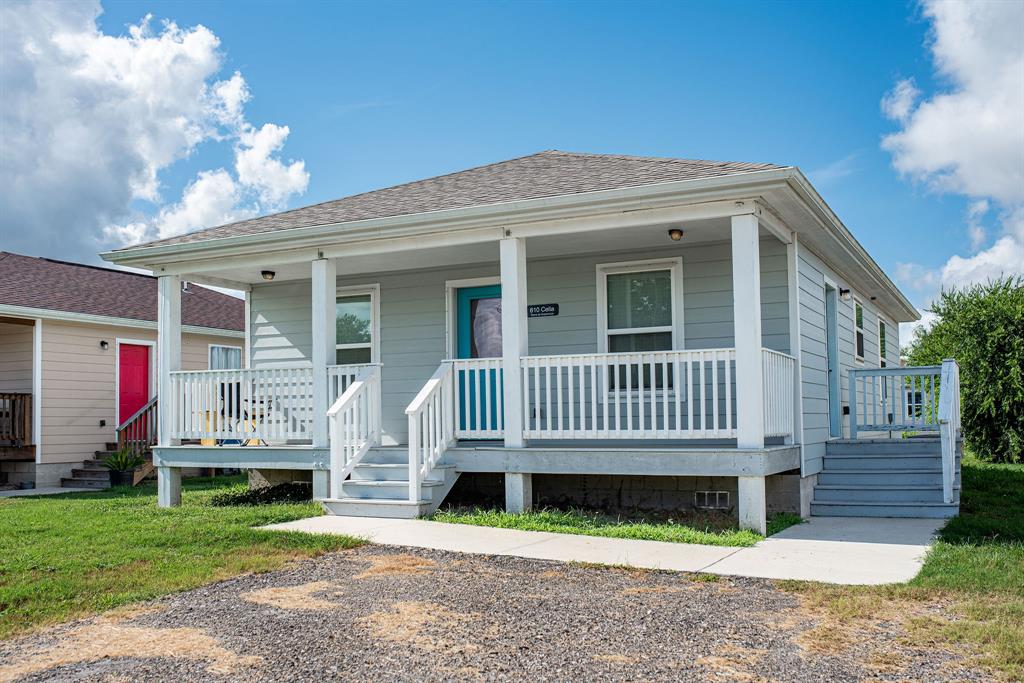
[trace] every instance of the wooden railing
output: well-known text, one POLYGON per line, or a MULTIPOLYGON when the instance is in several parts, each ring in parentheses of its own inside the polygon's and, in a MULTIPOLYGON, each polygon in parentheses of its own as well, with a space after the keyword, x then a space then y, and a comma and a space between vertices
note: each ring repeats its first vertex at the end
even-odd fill
POLYGON ((381 434, 380 403, 380 385, 381 369, 378 365, 364 366, 347 385, 346 389, 334 402, 328 411, 331 460, 331 496, 338 499, 342 494, 342 484, 370 448, 379 443, 381 434))
POLYGON ((15 393, 0 393, 0 443, 21 447, 33 445, 32 424, 33 420, 32 393, 15 393))
POLYGON ((453 366, 452 362, 443 362, 405 410, 408 420, 409 472, 409 500, 417 504, 421 498, 421 482, 428 477, 455 439, 455 428, 453 366))
POLYGON ((792 436, 795 428, 795 406, 794 397, 795 375, 795 357, 769 349, 762 349, 764 429, 766 437, 792 436))
POLYGON ((328 381, 328 405, 332 405, 348 388, 356 379, 359 374, 368 368, 381 366, 378 364, 351 364, 349 365, 335 365, 327 367, 328 381))
POLYGON ((127 449, 135 455, 145 456, 157 442, 158 410, 158 398, 154 397, 119 426, 116 431, 118 447, 122 449, 127 449))
POLYGON ((956 458, 959 444, 961 414, 959 368, 958 363, 952 359, 947 359, 942 362, 940 383, 941 389, 938 412, 943 472, 943 493, 946 504, 954 501, 953 491, 956 474, 956 458))
POLYGON ((891 368, 853 369, 849 371, 848 397, 850 410, 850 438, 857 438, 858 432, 939 431, 939 405, 942 365, 928 366, 891 368))
POLYGON ((521 359, 523 378, 525 437, 537 439, 653 439, 732 438, 736 437, 735 370, 735 349, 715 349, 525 357, 521 359))

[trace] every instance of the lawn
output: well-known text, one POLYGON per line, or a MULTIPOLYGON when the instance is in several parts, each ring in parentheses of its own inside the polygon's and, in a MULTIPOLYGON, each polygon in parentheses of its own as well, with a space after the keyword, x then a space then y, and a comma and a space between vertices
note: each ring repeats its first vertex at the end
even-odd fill
POLYGON ((827 616, 830 633, 820 632, 823 638, 839 637, 869 626, 869 621, 891 615, 905 615, 909 642, 926 647, 942 646, 976 653, 978 662, 1010 680, 1024 680, 1024 465, 992 465, 967 457, 963 458, 961 514, 944 526, 919 575, 908 584, 880 587, 844 587, 788 582, 779 584, 797 593, 827 616), (941 606, 955 618, 944 618, 933 607, 941 606))
MULTIPOLYGON (((738 529, 731 518, 723 514, 686 514, 673 518, 649 516, 614 516, 595 511, 578 509, 564 510, 548 508, 521 514, 511 514, 500 510, 477 508, 451 508, 438 511, 430 518, 435 521, 513 529, 608 537, 724 546, 747 547, 763 540, 763 536, 751 531, 738 529)), ((801 521, 797 515, 782 514, 772 518, 769 523, 769 535, 801 521)))
POLYGON ((186 589, 244 573, 274 570, 292 560, 361 544, 357 539, 335 536, 259 531, 252 527, 322 514, 319 505, 310 502, 254 506, 211 507, 211 497, 240 478, 185 479, 181 508, 157 509, 154 485, 64 495, 0 499, 0 639, 41 626, 186 589))

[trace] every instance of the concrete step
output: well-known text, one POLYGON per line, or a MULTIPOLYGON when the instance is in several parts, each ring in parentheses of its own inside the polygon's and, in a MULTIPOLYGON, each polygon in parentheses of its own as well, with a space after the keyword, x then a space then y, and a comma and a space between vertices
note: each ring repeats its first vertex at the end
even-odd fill
MULTIPOLYGON (((877 471, 858 469, 834 469, 824 470, 818 474, 817 485, 866 486, 879 485, 912 486, 926 485, 941 486, 943 474, 941 468, 929 469, 889 469, 877 471)), ((954 481, 954 486, 959 486, 959 476, 954 481)))
POLYGON ((101 461, 97 460, 84 460, 82 463, 82 468, 80 468, 84 470, 97 471, 101 471, 105 472, 109 470, 101 461))
POLYGON ((930 454, 939 455, 941 451, 940 441, 936 439, 918 440, 908 439, 906 440, 855 440, 830 441, 826 443, 826 455, 850 455, 861 454, 880 455, 891 454, 895 455, 914 454, 930 454))
POLYGON ((431 500, 421 500, 418 504, 407 501, 372 499, 365 499, 344 497, 323 500, 322 505, 329 514, 337 515, 363 517, 379 517, 405 519, 416 518, 430 513, 433 506, 431 500))
MULTIPOLYGON (((408 481, 381 480, 377 481, 357 480, 348 480, 342 483, 342 497, 365 500, 369 499, 403 501, 408 499, 409 485, 408 481)), ((432 489, 443 486, 443 481, 427 480, 421 484, 421 494, 429 500, 433 500, 432 489)))
POLYGON ((109 470, 106 468, 72 468, 72 478, 77 479, 101 479, 109 481, 109 470))
POLYGON ((811 516, 903 518, 932 518, 947 519, 958 515, 959 503, 906 503, 888 502, 884 503, 837 501, 819 501, 815 499, 811 503, 811 516))
POLYGON ((61 487, 66 488, 80 488, 103 489, 109 488, 110 484, 109 475, 102 478, 84 477, 61 478, 61 487))
POLYGON ((862 455, 825 455, 823 463, 824 470, 852 470, 856 469, 873 471, 884 470, 927 470, 942 469, 942 460, 940 456, 927 454, 900 454, 862 455))
POLYGON ((928 485, 916 486, 899 486, 887 485, 863 486, 821 485, 815 486, 813 498, 819 502, 862 502, 885 503, 895 502, 908 503, 912 502, 921 503, 943 503, 943 489, 941 485, 935 486, 928 485))
MULTIPOLYGON (((356 466, 351 475, 351 481, 399 481, 408 482, 409 469, 407 463, 387 464, 363 462, 356 466)), ((435 473, 431 479, 443 479, 443 470, 454 469, 452 465, 435 466, 435 473)))

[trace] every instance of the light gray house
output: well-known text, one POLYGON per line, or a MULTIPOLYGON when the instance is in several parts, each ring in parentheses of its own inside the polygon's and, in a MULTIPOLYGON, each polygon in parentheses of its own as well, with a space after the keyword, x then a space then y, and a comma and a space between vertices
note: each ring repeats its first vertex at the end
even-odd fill
POLYGON ((160 279, 159 354, 160 444, 155 450, 162 506, 177 504, 181 467, 238 467, 311 472, 315 494, 333 514, 415 516, 437 507, 460 476, 495 472, 503 477, 507 509, 520 510, 558 490, 571 500, 574 489, 627 491, 632 502, 735 509, 743 526, 763 531, 769 510, 792 509, 807 515, 951 516, 958 509, 958 382, 955 362, 928 368, 900 368, 898 323, 918 319, 916 311, 795 167, 550 151, 106 253, 109 261, 152 270, 160 279), (228 371, 180 371, 180 281, 184 280, 246 291, 246 368, 228 371), (933 438, 899 439, 909 431, 933 438))

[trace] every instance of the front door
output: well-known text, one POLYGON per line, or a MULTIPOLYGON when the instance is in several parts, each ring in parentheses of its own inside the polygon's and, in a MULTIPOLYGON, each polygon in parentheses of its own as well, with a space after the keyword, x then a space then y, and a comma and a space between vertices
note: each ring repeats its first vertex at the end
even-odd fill
POLYGON ((824 289, 825 299, 825 313, 827 372, 827 384, 829 415, 830 436, 839 438, 842 434, 841 428, 840 375, 838 341, 838 294, 835 288, 826 284, 824 289))
POLYGON ((150 347, 145 345, 125 344, 119 344, 118 395, 118 422, 122 423, 133 415, 148 402, 150 394, 150 347))
MULTIPOLYGON (((456 343, 456 357, 461 359, 484 358, 501 358, 502 352, 501 285, 482 286, 457 289, 456 343)), ((462 370, 455 379, 463 389, 459 394, 462 398, 459 408, 459 426, 462 431, 480 430, 494 427, 499 424, 498 408, 498 397, 501 393, 500 372, 493 370, 462 370), (486 408, 490 406, 489 419, 484 419, 486 408), (486 396, 477 396, 482 392, 490 393, 489 402, 486 396)))

